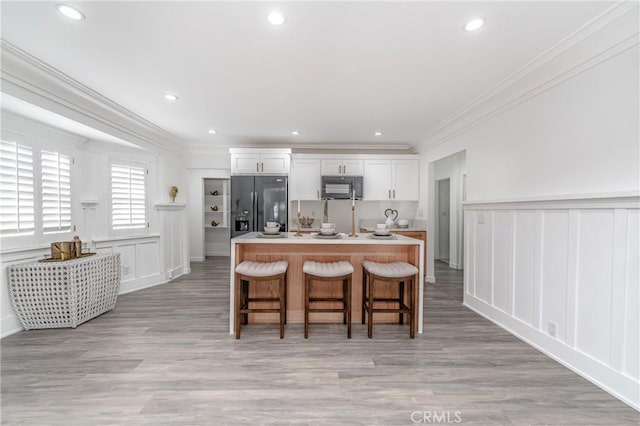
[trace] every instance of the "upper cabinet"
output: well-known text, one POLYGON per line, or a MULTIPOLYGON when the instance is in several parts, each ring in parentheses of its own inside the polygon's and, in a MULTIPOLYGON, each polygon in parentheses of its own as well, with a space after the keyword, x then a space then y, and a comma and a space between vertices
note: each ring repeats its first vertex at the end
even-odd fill
POLYGON ((357 159, 323 159, 321 162, 321 174, 324 176, 336 176, 340 175, 353 176, 363 176, 364 162, 365 161, 357 159))
POLYGON ((290 154, 278 151, 270 152, 266 151, 262 152, 258 152, 251 150, 244 152, 239 150, 231 153, 231 175, 246 174, 254 175, 261 174, 270 174, 274 175, 279 174, 288 175, 290 167, 290 154))
POLYGON ((289 198, 292 200, 321 200, 321 160, 310 158, 294 158, 291 165, 290 190, 289 198))
POLYGON ((364 160, 364 191, 363 198, 366 200, 386 200, 417 201, 419 198, 419 161, 416 159, 400 159, 396 160, 374 159, 364 160))

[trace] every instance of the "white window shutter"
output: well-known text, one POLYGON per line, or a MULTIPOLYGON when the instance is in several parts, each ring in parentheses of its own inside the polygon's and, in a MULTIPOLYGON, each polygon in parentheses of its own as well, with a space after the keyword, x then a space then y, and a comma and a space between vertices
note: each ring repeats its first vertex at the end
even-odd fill
POLYGON ((42 179, 42 196, 43 230, 44 233, 71 231, 71 157, 55 152, 42 151, 41 169, 42 179))
POLYGON ((145 228, 147 223, 146 214, 146 184, 145 180, 146 172, 144 168, 112 164, 111 169, 112 209, 112 225, 113 229, 145 228))
POLYGON ((35 226, 34 215, 35 208, 34 203, 34 171, 33 152, 32 148, 18 144, 14 142, 0 141, 0 234, 4 235, 19 234, 33 234, 35 226))

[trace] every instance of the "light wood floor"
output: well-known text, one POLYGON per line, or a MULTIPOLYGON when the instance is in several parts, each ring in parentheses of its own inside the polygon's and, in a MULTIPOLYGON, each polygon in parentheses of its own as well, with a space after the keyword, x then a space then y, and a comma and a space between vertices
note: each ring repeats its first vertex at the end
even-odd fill
POLYGON ((279 339, 276 325, 246 325, 239 342, 228 334, 228 259, 214 258, 192 265, 192 274, 161 286, 121 296, 116 309, 73 330, 68 329, 21 332, 1 340, 2 423, 32 425, 154 424, 165 425, 285 424, 318 425, 409 425, 427 415, 446 416, 452 422, 460 418, 463 424, 544 424, 611 425, 638 424, 639 414, 600 389, 462 306, 462 275, 438 264, 438 284, 426 287, 424 333, 410 341, 406 326, 376 325, 372 341, 366 338, 366 328, 356 322, 350 342, 342 325, 311 325, 309 340, 303 338, 303 325, 288 325, 284 341, 279 339))

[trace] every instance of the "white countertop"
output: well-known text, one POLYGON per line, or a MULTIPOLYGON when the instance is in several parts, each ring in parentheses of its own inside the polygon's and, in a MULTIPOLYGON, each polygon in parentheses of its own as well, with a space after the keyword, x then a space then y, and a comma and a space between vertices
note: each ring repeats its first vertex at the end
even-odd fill
POLYGON ((279 238, 265 238, 259 237, 260 233, 253 232, 230 239, 232 244, 252 243, 267 244, 340 244, 379 245, 422 245, 423 242, 420 240, 396 234, 394 239, 378 239, 370 238, 368 233, 358 233, 356 237, 349 237, 346 233, 340 238, 333 239, 323 238, 317 238, 310 234, 304 234, 300 237, 296 237, 294 232, 284 233, 285 237, 279 238))

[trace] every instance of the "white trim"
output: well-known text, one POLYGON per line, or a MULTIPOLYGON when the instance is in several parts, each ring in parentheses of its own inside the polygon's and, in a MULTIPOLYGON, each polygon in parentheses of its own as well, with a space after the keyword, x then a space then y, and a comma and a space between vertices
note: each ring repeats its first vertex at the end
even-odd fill
POLYGON ((633 13, 637 6, 637 2, 623 1, 616 3, 563 39, 471 101, 435 126, 418 142, 410 146, 414 150, 426 150, 435 148, 450 139, 469 130, 510 109, 615 56, 638 45, 637 28, 630 25, 626 28, 614 25, 615 20, 628 13, 633 13), (588 38, 599 31, 603 33, 596 44, 588 38), (562 55, 569 56, 569 60, 552 62, 562 55), (580 49, 572 49, 580 43, 585 43, 580 49))
POLYGON ((0 39, 0 48, 3 66, 1 79, 4 92, 101 131, 142 146, 160 148, 176 154, 181 154, 180 144, 176 144, 177 138, 165 130, 79 82, 66 74, 17 47, 4 39, 0 39), (47 90, 41 88, 51 87, 47 90))

